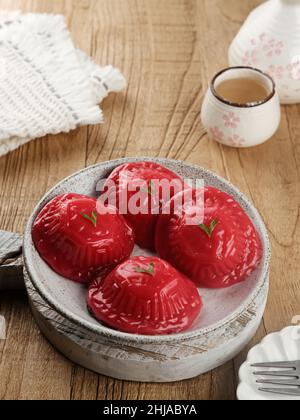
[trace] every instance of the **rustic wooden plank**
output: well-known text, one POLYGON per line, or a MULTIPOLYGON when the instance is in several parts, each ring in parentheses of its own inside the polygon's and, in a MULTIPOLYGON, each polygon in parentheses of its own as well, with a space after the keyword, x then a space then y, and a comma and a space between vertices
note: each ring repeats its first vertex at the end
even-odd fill
MULTIPOLYGON (((2 313, 6 314, 8 326, 8 337, 0 352, 0 375, 2 379, 0 385, 0 398, 25 399, 37 398, 66 399, 70 398, 70 386, 72 375, 72 365, 64 360, 41 336, 32 319, 25 296, 18 295, 18 301, 11 294, 7 300, 5 293, 0 295, 2 313)), ((84 128, 68 135, 51 136, 30 143, 0 160, 1 206, 0 210, 1 228, 22 233, 27 219, 36 203, 48 189, 64 177, 85 166, 85 155, 88 129, 84 128)), ((30 0, 22 3, 22 10, 38 12, 54 12, 65 13, 70 10, 70 25, 73 30, 75 38, 78 31, 77 22, 84 22, 84 10, 88 16, 88 12, 78 1, 73 4, 69 1, 51 2, 44 0, 30 0)), ((20 8, 20 1, 0 1, 0 8, 15 9, 20 8)), ((83 41, 81 46, 86 45, 83 41)))

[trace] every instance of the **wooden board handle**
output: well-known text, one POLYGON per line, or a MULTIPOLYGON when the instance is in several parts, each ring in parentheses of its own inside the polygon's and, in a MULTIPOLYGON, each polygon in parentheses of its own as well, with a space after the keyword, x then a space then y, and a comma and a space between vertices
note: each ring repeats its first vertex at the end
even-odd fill
POLYGON ((24 289, 23 269, 22 246, 23 239, 22 236, 14 233, 4 231, 0 231, 0 290, 13 290, 24 289))

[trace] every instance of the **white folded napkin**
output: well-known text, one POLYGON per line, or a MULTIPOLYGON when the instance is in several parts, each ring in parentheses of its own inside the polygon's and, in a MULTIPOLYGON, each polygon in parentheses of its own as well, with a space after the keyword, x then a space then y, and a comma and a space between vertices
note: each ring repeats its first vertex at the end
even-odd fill
POLYGON ((102 123, 103 118, 99 103, 111 92, 117 92, 125 88, 126 84, 124 76, 116 69, 111 66, 101 67, 94 63, 91 58, 81 51, 75 48, 63 16, 59 15, 39 14, 22 14, 18 12, 11 13, 0 13, 0 156, 5 154, 24 144, 32 139, 42 137, 48 134, 66 133, 82 125, 102 123))

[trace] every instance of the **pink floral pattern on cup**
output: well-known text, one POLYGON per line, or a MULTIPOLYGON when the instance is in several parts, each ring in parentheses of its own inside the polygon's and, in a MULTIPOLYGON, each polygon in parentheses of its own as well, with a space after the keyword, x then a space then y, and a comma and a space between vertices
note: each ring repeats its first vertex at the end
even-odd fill
POLYGON ((283 66, 279 65, 280 66, 273 64, 268 67, 267 72, 273 79, 279 79, 279 80, 283 79, 284 75, 285 69, 283 66))
POLYGON ((259 39, 262 43, 267 39, 267 33, 264 32, 260 34, 259 39))
POLYGON ((245 145, 246 141, 245 139, 241 137, 237 134, 231 135, 233 136, 228 137, 228 143, 230 146, 237 147, 241 147, 245 145))
POLYGON ((300 58, 296 61, 295 61, 287 66, 287 70, 291 79, 294 80, 300 80, 300 58))
POLYGON ((209 133, 211 137, 219 141, 222 141, 224 137, 224 135, 222 131, 219 127, 216 126, 209 129, 209 133))
POLYGON ((265 42, 267 37, 267 34, 265 33, 263 33, 259 35, 258 39, 254 38, 252 38, 250 42, 251 42, 251 45, 255 47, 260 44, 265 42))
POLYGON ((254 48, 254 50, 247 50, 244 55, 243 58, 243 64, 246 66, 251 67, 255 67, 258 63, 258 57, 257 52, 254 48))
POLYGON ((282 41, 278 41, 274 39, 270 39, 263 45, 263 49, 268 57, 279 56, 281 55, 283 51, 284 45, 282 41))
POLYGON ((243 59, 244 62, 248 60, 249 63, 254 63, 254 64, 259 62, 258 56, 261 52, 269 58, 277 56, 278 57, 282 55, 284 47, 284 43, 280 40, 277 40, 273 38, 269 38, 266 33, 262 33, 256 38, 252 38, 250 41, 251 46, 245 53, 243 59), (254 62, 253 60, 254 57, 254 62))
POLYGON ((223 132, 219 127, 215 126, 216 127, 212 127, 208 130, 210 137, 226 145, 234 147, 244 147, 246 143, 246 140, 237 134, 236 133, 226 138, 223 132))
POLYGON ((224 114, 223 118, 225 126, 228 128, 237 128, 237 127, 240 122, 240 118, 233 112, 229 112, 225 114, 224 114))

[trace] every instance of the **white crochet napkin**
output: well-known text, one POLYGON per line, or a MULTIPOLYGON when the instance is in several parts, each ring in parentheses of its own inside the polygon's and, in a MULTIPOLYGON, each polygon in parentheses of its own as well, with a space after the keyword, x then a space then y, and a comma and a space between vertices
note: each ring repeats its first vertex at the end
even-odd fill
POLYGON ((0 13, 0 157, 31 140, 50 134, 66 133, 82 125, 102 123, 103 118, 99 103, 111 92, 117 92, 125 88, 126 82, 121 72, 111 66, 101 67, 95 63, 82 51, 75 49, 63 16, 59 15, 37 14, 22 14, 18 12, 11 13, 0 13))

